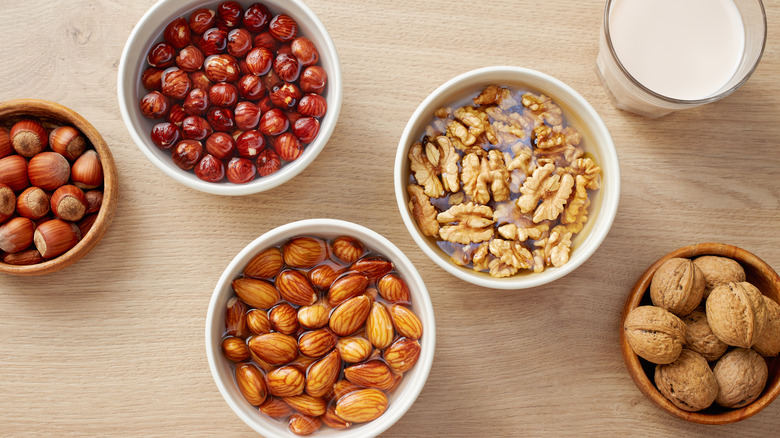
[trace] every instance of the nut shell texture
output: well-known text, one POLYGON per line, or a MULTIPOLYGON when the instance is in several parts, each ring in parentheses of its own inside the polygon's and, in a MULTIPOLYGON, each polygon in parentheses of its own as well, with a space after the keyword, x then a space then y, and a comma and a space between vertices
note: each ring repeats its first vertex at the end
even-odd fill
POLYGON ((676 406, 686 411, 698 411, 709 407, 715 400, 718 393, 718 384, 715 377, 706 360, 699 354, 690 350, 684 349, 677 360, 669 364, 657 366, 655 372, 655 383, 660 392, 676 406))
POLYGON ((671 258, 661 265, 654 275, 651 284, 650 293, 653 304, 671 312, 678 316, 685 316, 694 310, 701 302, 705 286, 704 277, 701 271, 690 259, 680 258, 671 258))
POLYGON ((731 282, 715 287, 706 302, 706 309, 707 319, 714 334, 726 344, 738 347, 749 348, 756 342, 763 332, 767 319, 766 304, 760 291, 754 286, 746 282, 735 283, 731 282))
POLYGON ((771 357, 780 354, 780 305, 765 295, 764 299, 767 310, 767 323, 762 334, 752 348, 763 356, 771 357))
POLYGON ((699 268, 704 276, 705 286, 704 298, 708 297, 714 287, 720 284, 731 282, 741 282, 746 280, 746 275, 743 267, 736 261, 730 258, 715 256, 701 256, 693 260, 694 264, 699 268))
POLYGON ((717 360, 727 350, 728 346, 715 336, 708 324, 705 311, 701 308, 695 310, 690 314, 683 318, 683 320, 687 326, 685 337, 686 343, 686 348, 690 349, 702 355, 707 361, 711 362, 717 360))
POLYGON ((713 370, 714 376, 717 381, 719 389, 717 395, 716 402, 722 406, 730 408, 740 408, 753 402, 762 392, 768 377, 768 370, 765 360, 755 351, 743 348, 737 348, 724 355, 716 364, 713 370))
POLYGON ((667 364, 675 361, 683 349, 686 327, 684 322, 679 318, 666 310, 653 306, 641 306, 632 310, 625 319, 624 328, 625 338, 637 355, 653 363, 660 364, 667 364))

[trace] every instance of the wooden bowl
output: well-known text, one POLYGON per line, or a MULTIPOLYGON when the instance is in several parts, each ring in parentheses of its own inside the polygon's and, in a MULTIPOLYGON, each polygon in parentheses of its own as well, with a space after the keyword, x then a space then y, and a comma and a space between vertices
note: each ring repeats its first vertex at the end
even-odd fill
POLYGON ((0 124, 4 126, 21 117, 30 116, 37 118, 45 123, 66 124, 71 125, 80 130, 85 136, 99 155, 103 170, 104 177, 103 192, 103 201, 96 220, 88 233, 72 248, 58 257, 33 265, 12 265, 0 262, 0 272, 17 275, 29 276, 50 273, 64 268, 79 260, 91 250, 100 240, 108 229, 114 217, 118 199, 118 193, 117 170, 110 150, 100 134, 87 120, 72 110, 59 104, 43 100, 29 99, 18 99, 0 103, 0 124))
POLYGON ((766 358, 769 372, 767 383, 762 393, 753 403, 738 409, 729 409, 714 405, 699 412, 690 412, 680 409, 662 395, 653 384, 655 365, 637 356, 626 340, 623 328, 627 314, 633 309, 641 305, 652 305, 649 294, 649 288, 654 274, 661 265, 670 258, 693 258, 705 255, 721 256, 733 259, 740 263, 746 273, 746 280, 760 289, 763 294, 780 304, 780 276, 762 260, 750 252, 734 246, 717 243, 702 243, 678 249, 664 256, 649 267, 639 279, 631 291, 625 304, 620 325, 620 343, 623 358, 630 375, 641 392, 660 408, 684 420, 705 424, 729 424, 745 419, 761 411, 780 395, 780 357, 766 358))

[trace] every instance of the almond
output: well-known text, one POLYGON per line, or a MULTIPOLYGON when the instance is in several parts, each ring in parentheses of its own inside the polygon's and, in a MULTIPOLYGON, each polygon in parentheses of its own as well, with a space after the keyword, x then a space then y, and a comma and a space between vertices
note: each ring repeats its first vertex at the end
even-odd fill
POLYGON ((380 279, 377 284, 379 295, 386 300, 393 303, 399 303, 397 302, 408 303, 412 302, 409 289, 405 281, 399 276, 393 273, 394 274, 387 274, 380 279))
POLYGON ((315 362, 308 368, 306 379, 305 389, 306 393, 315 397, 321 397, 325 395, 330 391, 337 380, 341 369, 341 359, 338 351, 334 350, 329 354, 315 362))
POLYGON ((270 310, 268 317, 272 327, 272 329, 278 332, 289 335, 296 333, 299 328, 299 326, 296 309, 287 303, 281 303, 270 310))
POLYGON ((312 305, 317 299, 317 295, 306 276, 298 270, 285 270, 278 274, 275 280, 275 284, 282 298, 292 304, 303 306, 312 305))
POLYGON ((368 297, 370 300, 372 304, 376 301, 379 295, 378 294, 378 290, 374 287, 372 286, 365 289, 364 295, 368 297))
POLYGON ((383 351, 383 358, 391 370, 396 373, 402 373, 407 371, 412 368, 419 358, 421 351, 421 347, 418 341, 406 338, 400 338, 383 351))
POLYGON ((365 389, 365 387, 357 385, 347 380, 338 380, 333 386, 333 399, 337 401, 344 396, 348 394, 361 389, 365 389))
POLYGON ((287 397, 302 394, 304 390, 305 380, 304 374, 297 368, 293 366, 282 366, 271 371, 266 374, 268 392, 273 395, 280 397, 287 397))
POLYGON ((242 301, 235 297, 231 297, 228 301, 226 307, 225 325, 227 334, 232 336, 245 337, 247 333, 246 306, 242 301))
POLYGON ((329 264, 322 264, 315 267, 308 272, 309 279, 312 285, 320 289, 327 290, 340 274, 344 272, 344 268, 335 268, 329 264))
POLYGON ((343 360, 348 363, 356 363, 364 361, 369 357, 373 350, 372 343, 367 339, 361 336, 342 337, 337 341, 336 346, 343 360))
POLYGON ((391 306, 390 311, 394 326, 399 335, 415 340, 420 339, 423 333, 423 327, 421 321, 413 311, 407 307, 399 304, 395 304, 391 306))
POLYGON ((324 302, 318 302, 308 306, 303 306, 299 308, 297 313, 299 324, 306 329, 316 329, 324 327, 328 323, 329 315, 329 307, 326 306, 324 302))
POLYGON ((284 364, 288 363, 296 358, 298 354, 297 342, 294 337, 280 333, 267 333, 255 336, 249 339, 248 344, 251 350, 261 359, 271 364, 284 364))
POLYGON ((314 397, 307 394, 302 394, 295 396, 282 398, 291 408, 305 415, 316 417, 325 413, 327 404, 323 398, 319 397, 314 397))
POLYGON ((253 309, 246 313, 246 326, 251 333, 257 335, 271 332, 271 323, 267 314, 266 311, 258 309, 253 309))
POLYGON ((298 413, 296 413, 291 415, 288 426, 290 431, 298 435, 309 435, 317 431, 321 426, 322 422, 320 418, 305 415, 298 413))
POLYGON ((381 391, 369 388, 353 392, 339 399, 335 408, 335 414, 344 421, 358 423, 371 421, 382 415, 386 410, 388 406, 388 400, 386 395, 381 391))
POLYGON ((295 268, 303 268, 307 269, 313 267, 327 258, 327 246, 323 240, 311 237, 301 236, 292 239, 285 244, 282 249, 284 261, 288 266, 295 268))
POLYGON ((335 414, 335 405, 331 403, 328 407, 325 413, 320 417, 323 423, 328 426, 335 429, 342 429, 350 427, 353 424, 350 422, 344 421, 335 414))
POLYGON ((253 406, 258 406, 263 403, 267 395, 266 388, 262 373, 255 365, 247 363, 243 363, 237 365, 235 370, 237 385, 244 398, 253 406))
POLYGON ((379 360, 371 360, 371 361, 346 367, 344 371, 345 378, 354 384, 371 388, 376 388, 382 390, 386 390, 394 385, 395 379, 391 370, 385 363, 379 360))
POLYGON ((347 336, 357 331, 365 322, 370 310, 370 301, 364 294, 350 299, 341 304, 333 310, 329 322, 329 326, 333 332, 340 336, 347 336))
POLYGON ((335 239, 332 244, 332 250, 334 255, 346 263, 353 263, 359 259, 364 254, 365 249, 362 243, 353 237, 347 236, 342 236, 335 239))
POLYGON ((249 355, 251 360, 261 369, 267 373, 274 369, 276 366, 268 363, 259 357, 254 353, 250 347, 249 350, 249 355))
POLYGON ((305 370, 315 362, 317 358, 312 358, 304 355, 300 353, 296 359, 289 363, 289 365, 298 367, 301 370, 305 370))
POLYGON ((266 401, 259 406, 259 411, 268 416, 279 419, 289 417, 293 412, 289 405, 282 400, 278 398, 274 397, 268 397, 266 401))
POLYGON ((328 291, 327 298, 330 305, 337 305, 364 292, 369 283, 369 279, 365 275, 357 273, 352 273, 339 278, 333 282, 328 291))
POLYGON ((366 335, 373 346, 379 349, 384 349, 392 342, 394 333, 392 320, 389 313, 384 305, 380 303, 374 302, 366 321, 366 335))
POLYGON ((380 257, 365 257, 352 264, 349 268, 349 270, 361 273, 371 278, 378 278, 390 272, 393 268, 393 264, 390 262, 380 257))
POLYGON ((234 291, 238 297, 250 306, 262 309, 268 309, 277 303, 280 299, 279 291, 270 283, 266 281, 243 277, 233 280, 232 285, 234 291))
POLYGON ((281 270, 284 263, 280 249, 276 248, 268 248, 258 254, 248 263, 243 272, 245 276, 256 278, 265 278, 270 279, 277 275, 281 270))
POLYGON ((335 347, 338 337, 332 332, 326 328, 304 333, 299 339, 298 344, 298 348, 303 355, 314 358, 322 357, 335 347))
POLYGON ((222 351, 225 357, 234 362, 240 362, 248 360, 250 358, 249 349, 244 340, 233 336, 229 336, 224 338, 221 344, 222 351))

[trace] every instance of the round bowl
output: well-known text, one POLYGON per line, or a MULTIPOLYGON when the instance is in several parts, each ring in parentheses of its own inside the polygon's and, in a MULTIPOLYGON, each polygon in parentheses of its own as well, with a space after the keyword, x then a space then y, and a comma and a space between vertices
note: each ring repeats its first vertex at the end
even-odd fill
POLYGON ((318 437, 361 438, 379 435, 401 418, 414 402, 424 386, 432 364, 435 347, 435 321, 431 301, 422 279, 410 261, 396 246, 376 232, 359 225, 344 221, 328 219, 310 219, 287 224, 266 232, 242 249, 229 264, 217 282, 208 307, 205 332, 207 358, 212 375, 221 394, 233 411, 250 427, 266 437, 295 437, 287 428, 287 423, 275 420, 262 414, 245 400, 237 388, 230 362, 222 355, 221 342, 225 329, 225 310, 228 299, 234 295, 231 285, 232 280, 239 277, 247 263, 261 250, 281 244, 293 237, 302 235, 329 238, 347 235, 358 239, 369 249, 382 255, 393 263, 397 272, 406 280, 412 296, 412 308, 423 324, 424 332, 420 342, 422 349, 418 360, 412 369, 406 372, 399 386, 388 395, 389 403, 387 411, 377 419, 340 430, 324 428, 315 433, 318 437))
POLYGON ((626 317, 631 310, 641 305, 652 305, 650 298, 649 289, 653 276, 660 266, 670 258, 693 258, 705 255, 721 256, 736 260, 745 270, 746 280, 758 288, 762 293, 780 304, 780 276, 760 258, 746 250, 734 246, 718 243, 703 243, 680 248, 665 255, 650 266, 641 276, 630 292, 625 304, 620 324, 620 343, 622 355, 629 373, 640 391, 661 409, 681 419, 701 424, 729 424, 745 419, 761 411, 780 395, 780 357, 767 358, 769 377, 763 392, 753 403, 739 409, 728 409, 715 405, 698 412, 689 412, 679 408, 663 396, 653 384, 655 365, 638 357, 628 343, 622 329, 626 317))
POLYGON ((118 200, 118 188, 117 171, 111 151, 98 131, 84 118, 73 110, 59 104, 49 101, 33 99, 19 99, 0 102, 0 124, 7 120, 11 120, 25 116, 31 116, 45 122, 60 124, 71 125, 81 131, 99 155, 104 175, 103 198, 100 210, 94 223, 90 229, 75 246, 60 256, 32 265, 11 265, 0 261, 0 272, 5 273, 24 276, 44 274, 60 270, 74 263, 83 257, 93 249, 105 234, 114 218, 118 200))
MULTIPOLYGON (((225 180, 215 183, 207 182, 198 178, 193 172, 180 169, 171 159, 170 152, 159 149, 150 139, 151 128, 159 122, 145 118, 140 112, 139 101, 147 92, 141 82, 141 75, 146 67, 146 55, 153 44, 162 40, 161 35, 168 23, 180 16, 188 17, 191 12, 202 7, 214 9, 222 2, 210 0, 163 0, 154 4, 143 16, 132 31, 122 53, 118 70, 118 101, 123 120, 135 143, 144 155, 160 170, 175 180, 187 186, 204 192, 221 195, 246 195, 271 189, 289 180, 302 171, 313 161, 326 145, 336 125, 342 102, 342 77, 340 63, 335 46, 324 26, 315 14, 301 0, 267 0, 262 2, 273 14, 286 13, 295 19, 299 26, 299 33, 313 41, 319 52, 319 63, 327 72, 328 82, 324 95, 327 102, 327 112, 320 120, 320 130, 315 140, 307 145, 300 157, 284 166, 278 171, 266 177, 259 177, 245 184, 235 184, 225 180)), ((238 2, 246 7, 255 2, 245 0, 238 2)))
POLYGON ((617 211, 620 191, 620 171, 616 150, 610 134, 598 114, 586 100, 569 86, 549 75, 525 68, 508 66, 495 66, 474 70, 460 75, 446 82, 431 93, 417 108, 406 125, 399 142, 394 171, 394 184, 397 203, 403 220, 410 234, 423 251, 437 264, 452 275, 476 285, 498 289, 521 289, 539 286, 563 277, 585 262, 598 248, 608 233, 617 211), (572 238, 571 253, 568 263, 560 267, 549 267, 540 273, 524 272, 506 278, 494 278, 488 274, 455 264, 445 252, 439 248, 433 239, 423 235, 408 206, 410 198, 406 189, 410 175, 409 163, 407 157, 412 144, 420 138, 436 109, 453 104, 469 96, 475 96, 485 87, 492 84, 519 87, 547 95, 563 109, 564 113, 572 123, 576 123, 586 142, 585 151, 592 155, 602 170, 600 190, 589 195, 592 203, 589 209, 589 219, 582 231, 572 238))

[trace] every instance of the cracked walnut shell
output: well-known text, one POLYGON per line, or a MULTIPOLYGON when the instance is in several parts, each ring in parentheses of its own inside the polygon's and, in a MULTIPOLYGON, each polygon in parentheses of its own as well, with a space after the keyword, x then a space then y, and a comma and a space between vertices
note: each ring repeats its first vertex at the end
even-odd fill
POLYGON ((754 350, 763 356, 770 357, 777 356, 780 352, 780 304, 765 296, 763 296, 767 310, 767 322, 763 332, 756 342, 753 346, 754 350))
POLYGON ((653 304, 669 311, 679 316, 685 316, 694 310, 701 302, 705 286, 703 276, 700 270, 690 259, 682 258, 671 258, 660 266, 653 277, 650 288, 650 294, 653 304))
POLYGON ((720 339, 728 345, 746 348, 750 348, 760 337, 766 324, 767 316, 766 305, 762 294, 755 286, 746 282, 731 282, 715 287, 706 301, 706 309, 707 319, 713 332, 720 339))
POLYGON ((737 348, 726 353, 714 366, 713 372, 719 388, 715 401, 720 405, 729 408, 740 408, 753 402, 762 393, 768 378, 768 368, 766 362, 759 354, 752 350, 744 348, 737 348))
POLYGON ((676 406, 686 411, 697 411, 707 408, 715 401, 718 394, 718 383, 706 360, 699 354, 691 350, 684 349, 677 360, 669 364, 658 365, 655 370, 655 383, 659 391, 676 406))
POLYGON ((687 327, 685 336, 686 344, 686 348, 690 349, 702 355, 707 361, 712 362, 716 360, 726 352, 728 345, 721 341, 712 331, 707 321, 705 312, 702 308, 698 308, 691 313, 683 318, 687 327))
POLYGON ((683 349, 686 327, 684 322, 679 318, 666 310, 653 306, 640 306, 630 311, 625 320, 623 329, 626 340, 637 355, 653 363, 660 364, 667 364, 675 361, 683 349))

